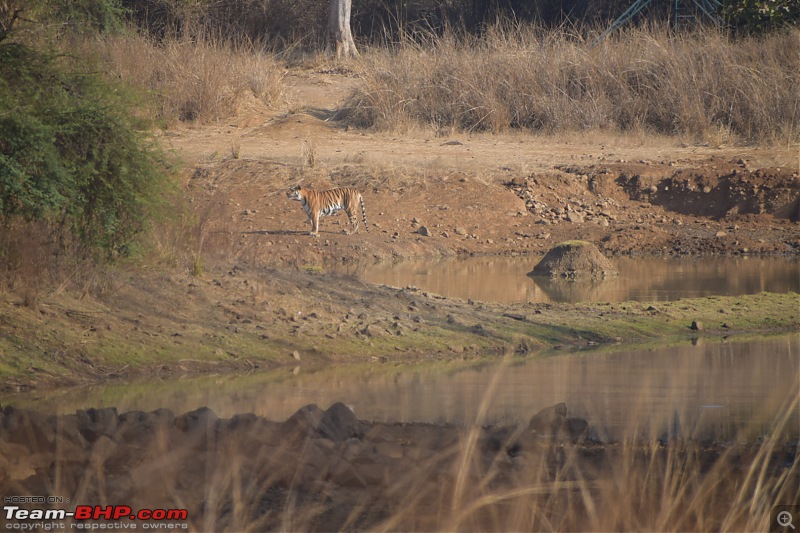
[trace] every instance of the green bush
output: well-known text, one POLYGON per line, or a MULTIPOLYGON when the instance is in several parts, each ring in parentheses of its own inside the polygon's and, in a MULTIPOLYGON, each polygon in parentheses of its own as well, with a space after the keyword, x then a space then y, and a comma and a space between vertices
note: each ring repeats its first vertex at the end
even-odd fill
POLYGON ((127 253, 134 237, 143 230, 166 183, 162 154, 148 136, 149 124, 131 114, 132 98, 122 86, 111 84, 98 75, 66 65, 67 60, 33 50, 20 44, 4 43, 0 45, 0 222, 6 228, 13 220, 46 221, 57 239, 64 245, 76 242, 83 252, 96 252, 108 259, 127 253))
POLYGON ((45 0, 48 10, 48 18, 65 26, 73 32, 80 33, 110 33, 122 30, 125 22, 125 10, 122 6, 120 0, 45 0))
POLYGON ((5 39, 18 27, 39 32, 46 28, 54 30, 56 34, 63 33, 81 34, 98 33, 111 33, 124 29, 126 11, 119 0, 0 0, 0 41, 5 39))
POLYGON ((734 30, 747 33, 762 33, 794 25, 800 24, 800 2, 796 0, 723 0, 722 13, 727 22, 734 30))

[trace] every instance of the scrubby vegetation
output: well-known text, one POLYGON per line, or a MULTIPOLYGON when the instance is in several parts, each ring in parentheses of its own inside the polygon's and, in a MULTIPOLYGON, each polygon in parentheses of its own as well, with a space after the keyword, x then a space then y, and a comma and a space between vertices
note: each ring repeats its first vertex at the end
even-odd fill
MULTIPOLYGON (((0 44, 0 106, 4 111, 0 113, 0 213, 6 236, 10 226, 19 221, 46 223, 46 231, 64 250, 77 243, 85 252, 96 251, 109 258, 126 253, 134 236, 142 231, 156 199, 166 180, 161 153, 149 138, 149 124, 132 114, 133 99, 124 88, 86 70, 71 66, 71 61, 15 43, 0 44)), ((5 241, 2 253, 8 254, 9 250, 5 241)))
MULTIPOLYGON (((87 258, 108 260, 131 253, 169 186, 165 159, 155 140, 155 124, 169 129, 180 123, 206 123, 234 116, 244 107, 261 109, 284 103, 286 65, 322 66, 324 3, 241 0, 215 2, 175 0, 8 0, 0 3, 0 103, 0 213, 4 230, 0 244, 0 262, 6 275, 24 272, 40 280, 38 268, 70 257, 73 271, 87 258)), ((567 131, 652 132, 706 142, 795 143, 800 136, 800 31, 796 28, 748 38, 760 1, 727 1, 725 13, 741 32, 706 27, 685 31, 665 26, 630 26, 602 41, 595 38, 624 3, 613 0, 595 3, 591 9, 557 7, 555 2, 538 2, 534 11, 521 2, 380 3, 356 0, 352 24, 367 53, 343 67, 357 79, 357 89, 339 115, 356 127, 393 130, 420 128, 438 131, 528 131, 554 133, 567 131)), ((796 9, 779 4, 760 23, 758 32, 796 23, 796 9)), ((184 236, 194 233, 184 227, 164 232, 184 236)), ((181 224, 194 224, 191 214, 181 224)))
MULTIPOLYGON (((321 65, 324 3, 240 0, 195 3, 182 0, 8 0, 0 4, 0 101, 0 213, 4 230, 0 250, 0 260, 7 275, 23 272, 41 280, 38 268, 70 257, 73 271, 87 258, 108 260, 131 253, 168 185, 164 158, 154 139, 154 124, 169 128, 179 123, 207 123, 236 115, 243 107, 280 105, 285 95, 286 64, 321 65)), ((679 31, 667 26, 630 26, 600 42, 595 37, 622 4, 609 0, 583 11, 540 1, 534 13, 520 3, 452 2, 440 7, 423 2, 389 4, 355 1, 353 26, 367 53, 344 67, 358 77, 357 89, 339 115, 356 127, 395 130, 418 128, 451 131, 567 131, 652 132, 708 142, 793 143, 800 137, 800 30, 795 28, 750 38, 746 34, 790 26, 797 18, 793 6, 764 14, 758 1, 726 2, 724 12, 740 31, 713 28, 679 31)), ((187 236, 192 230, 170 228, 167 233, 187 236)))
POLYGON ((417 126, 472 131, 504 131, 510 129, 552 132, 589 130, 644 131, 703 140, 720 136, 750 142, 792 141, 798 139, 800 118, 800 30, 762 37, 733 40, 714 28, 690 33, 673 33, 667 28, 629 29, 595 45, 574 33, 541 30, 534 27, 498 25, 479 38, 451 32, 441 37, 431 35, 422 45, 409 40, 391 49, 373 49, 360 60, 364 83, 348 103, 343 115, 360 126, 390 129, 417 126))
MULTIPOLYGON (((449 27, 459 27, 476 36, 498 20, 509 19, 546 28, 589 28, 606 27, 633 4, 631 0, 472 0, 353 0, 352 25, 354 34, 362 43, 375 45, 396 41, 423 30, 439 34, 449 27)), ((119 0, 126 10, 128 18, 141 30, 159 40, 190 36, 194 38, 213 36, 260 43, 274 49, 292 52, 300 48, 314 50, 323 45, 328 2, 313 0, 119 0)), ((770 32, 800 22, 800 5, 794 0, 724 0, 720 8, 721 23, 729 29, 745 34, 770 32)), ((632 22, 658 21, 674 20, 676 16, 689 23, 693 14, 707 23, 711 21, 691 0, 686 0, 678 4, 680 12, 675 14, 675 2, 651 2, 632 22)), ((118 0, 83 0, 77 5, 88 6, 115 4, 118 0)), ((70 0, 57 0, 66 4, 70 0)))
POLYGON ((181 122, 206 123, 235 115, 240 106, 252 100, 260 101, 264 106, 279 103, 283 95, 284 66, 271 54, 249 44, 216 38, 205 37, 197 39, 180 38, 159 43, 148 37, 135 33, 118 35, 82 41, 79 46, 81 55, 98 58, 109 72, 150 96, 148 104, 150 116, 165 126, 181 122))
POLYGON ((3 3, 0 12, 0 205, 0 262, 7 286, 44 286, 93 270, 92 265, 132 254, 152 219, 182 201, 164 193, 174 188, 168 176, 171 167, 154 134, 156 121, 167 126, 178 121, 206 121, 231 116, 247 94, 268 103, 280 96, 281 75, 272 56, 226 42, 206 40, 159 43, 134 31, 124 31, 124 10, 119 2, 101 0, 76 3, 53 1, 3 3))

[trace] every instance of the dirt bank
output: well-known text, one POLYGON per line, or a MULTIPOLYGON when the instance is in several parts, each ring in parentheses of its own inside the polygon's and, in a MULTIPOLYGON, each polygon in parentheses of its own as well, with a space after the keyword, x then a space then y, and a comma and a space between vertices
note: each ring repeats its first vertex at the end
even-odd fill
POLYGON ((471 171, 444 171, 370 169, 362 165, 346 165, 323 172, 261 160, 225 160, 197 168, 187 186, 199 211, 214 214, 208 228, 210 247, 226 250, 228 255, 270 265, 318 265, 420 256, 467 254, 541 254, 564 240, 586 240, 598 245, 607 255, 694 255, 727 254, 796 255, 800 249, 800 179, 796 171, 781 169, 750 170, 717 158, 698 161, 662 164, 567 166, 541 173, 496 172, 489 176, 471 171), (356 186, 364 192, 370 231, 354 236, 343 235, 348 219, 343 215, 322 220, 320 238, 306 236, 310 224, 299 205, 286 200, 284 190, 296 183, 307 183, 321 190, 335 186, 356 186))
POLYGON ((549 137, 529 135, 445 135, 433 130, 396 134, 351 129, 332 119, 340 102, 359 80, 346 72, 293 71, 288 79, 293 91, 291 111, 251 109, 226 124, 169 132, 166 139, 188 163, 186 184, 196 210, 207 220, 208 248, 219 249, 231 261, 241 256, 266 265, 284 266, 451 254, 511 254, 544 253, 557 242, 576 239, 591 241, 608 254, 797 254, 800 249, 800 172, 796 150, 790 148, 695 145, 682 139, 590 133, 549 137), (323 219, 320 239, 307 238, 308 221, 299 204, 286 200, 284 190, 299 183, 325 188, 352 184, 364 192, 371 232, 352 237, 342 235, 346 216, 323 219))
POLYGON ((103 296, 78 299, 67 295, 52 295, 28 306, 16 295, 2 299, 2 346, 5 376, 0 389, 7 391, 68 385, 137 376, 151 376, 159 379, 203 372, 246 372, 286 365, 314 366, 362 362, 396 362, 464 360, 513 353, 527 358, 560 345, 577 347, 678 341, 700 336, 795 331, 800 325, 797 294, 770 294, 685 299, 672 302, 565 304, 537 303, 501 304, 448 298, 416 288, 395 288, 365 284, 352 276, 236 265, 227 271, 192 275, 130 275, 108 280, 109 292, 103 296), (691 328, 694 321, 703 324, 702 332, 691 328))

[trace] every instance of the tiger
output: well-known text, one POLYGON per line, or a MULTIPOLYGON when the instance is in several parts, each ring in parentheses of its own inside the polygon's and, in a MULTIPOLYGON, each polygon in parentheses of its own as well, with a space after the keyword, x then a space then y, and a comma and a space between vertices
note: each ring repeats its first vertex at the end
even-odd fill
POLYGON ((336 188, 323 191, 318 191, 300 186, 296 186, 287 191, 287 198, 301 202, 303 208, 311 221, 311 230, 308 235, 318 236, 319 224, 319 218, 332 215, 341 210, 345 211, 353 228, 351 232, 345 229, 344 234, 349 234, 358 232, 359 226, 357 215, 359 202, 361 207, 365 230, 369 232, 366 214, 365 204, 362 195, 357 189, 350 187, 336 188))

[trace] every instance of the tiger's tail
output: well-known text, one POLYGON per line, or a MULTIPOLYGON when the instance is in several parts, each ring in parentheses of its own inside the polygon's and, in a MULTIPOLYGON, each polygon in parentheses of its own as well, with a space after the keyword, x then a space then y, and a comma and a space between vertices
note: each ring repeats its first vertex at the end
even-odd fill
POLYGON ((365 231, 369 232, 366 213, 365 202, 364 203, 363 195, 359 194, 359 198, 361 206, 362 214, 365 230, 365 231))

